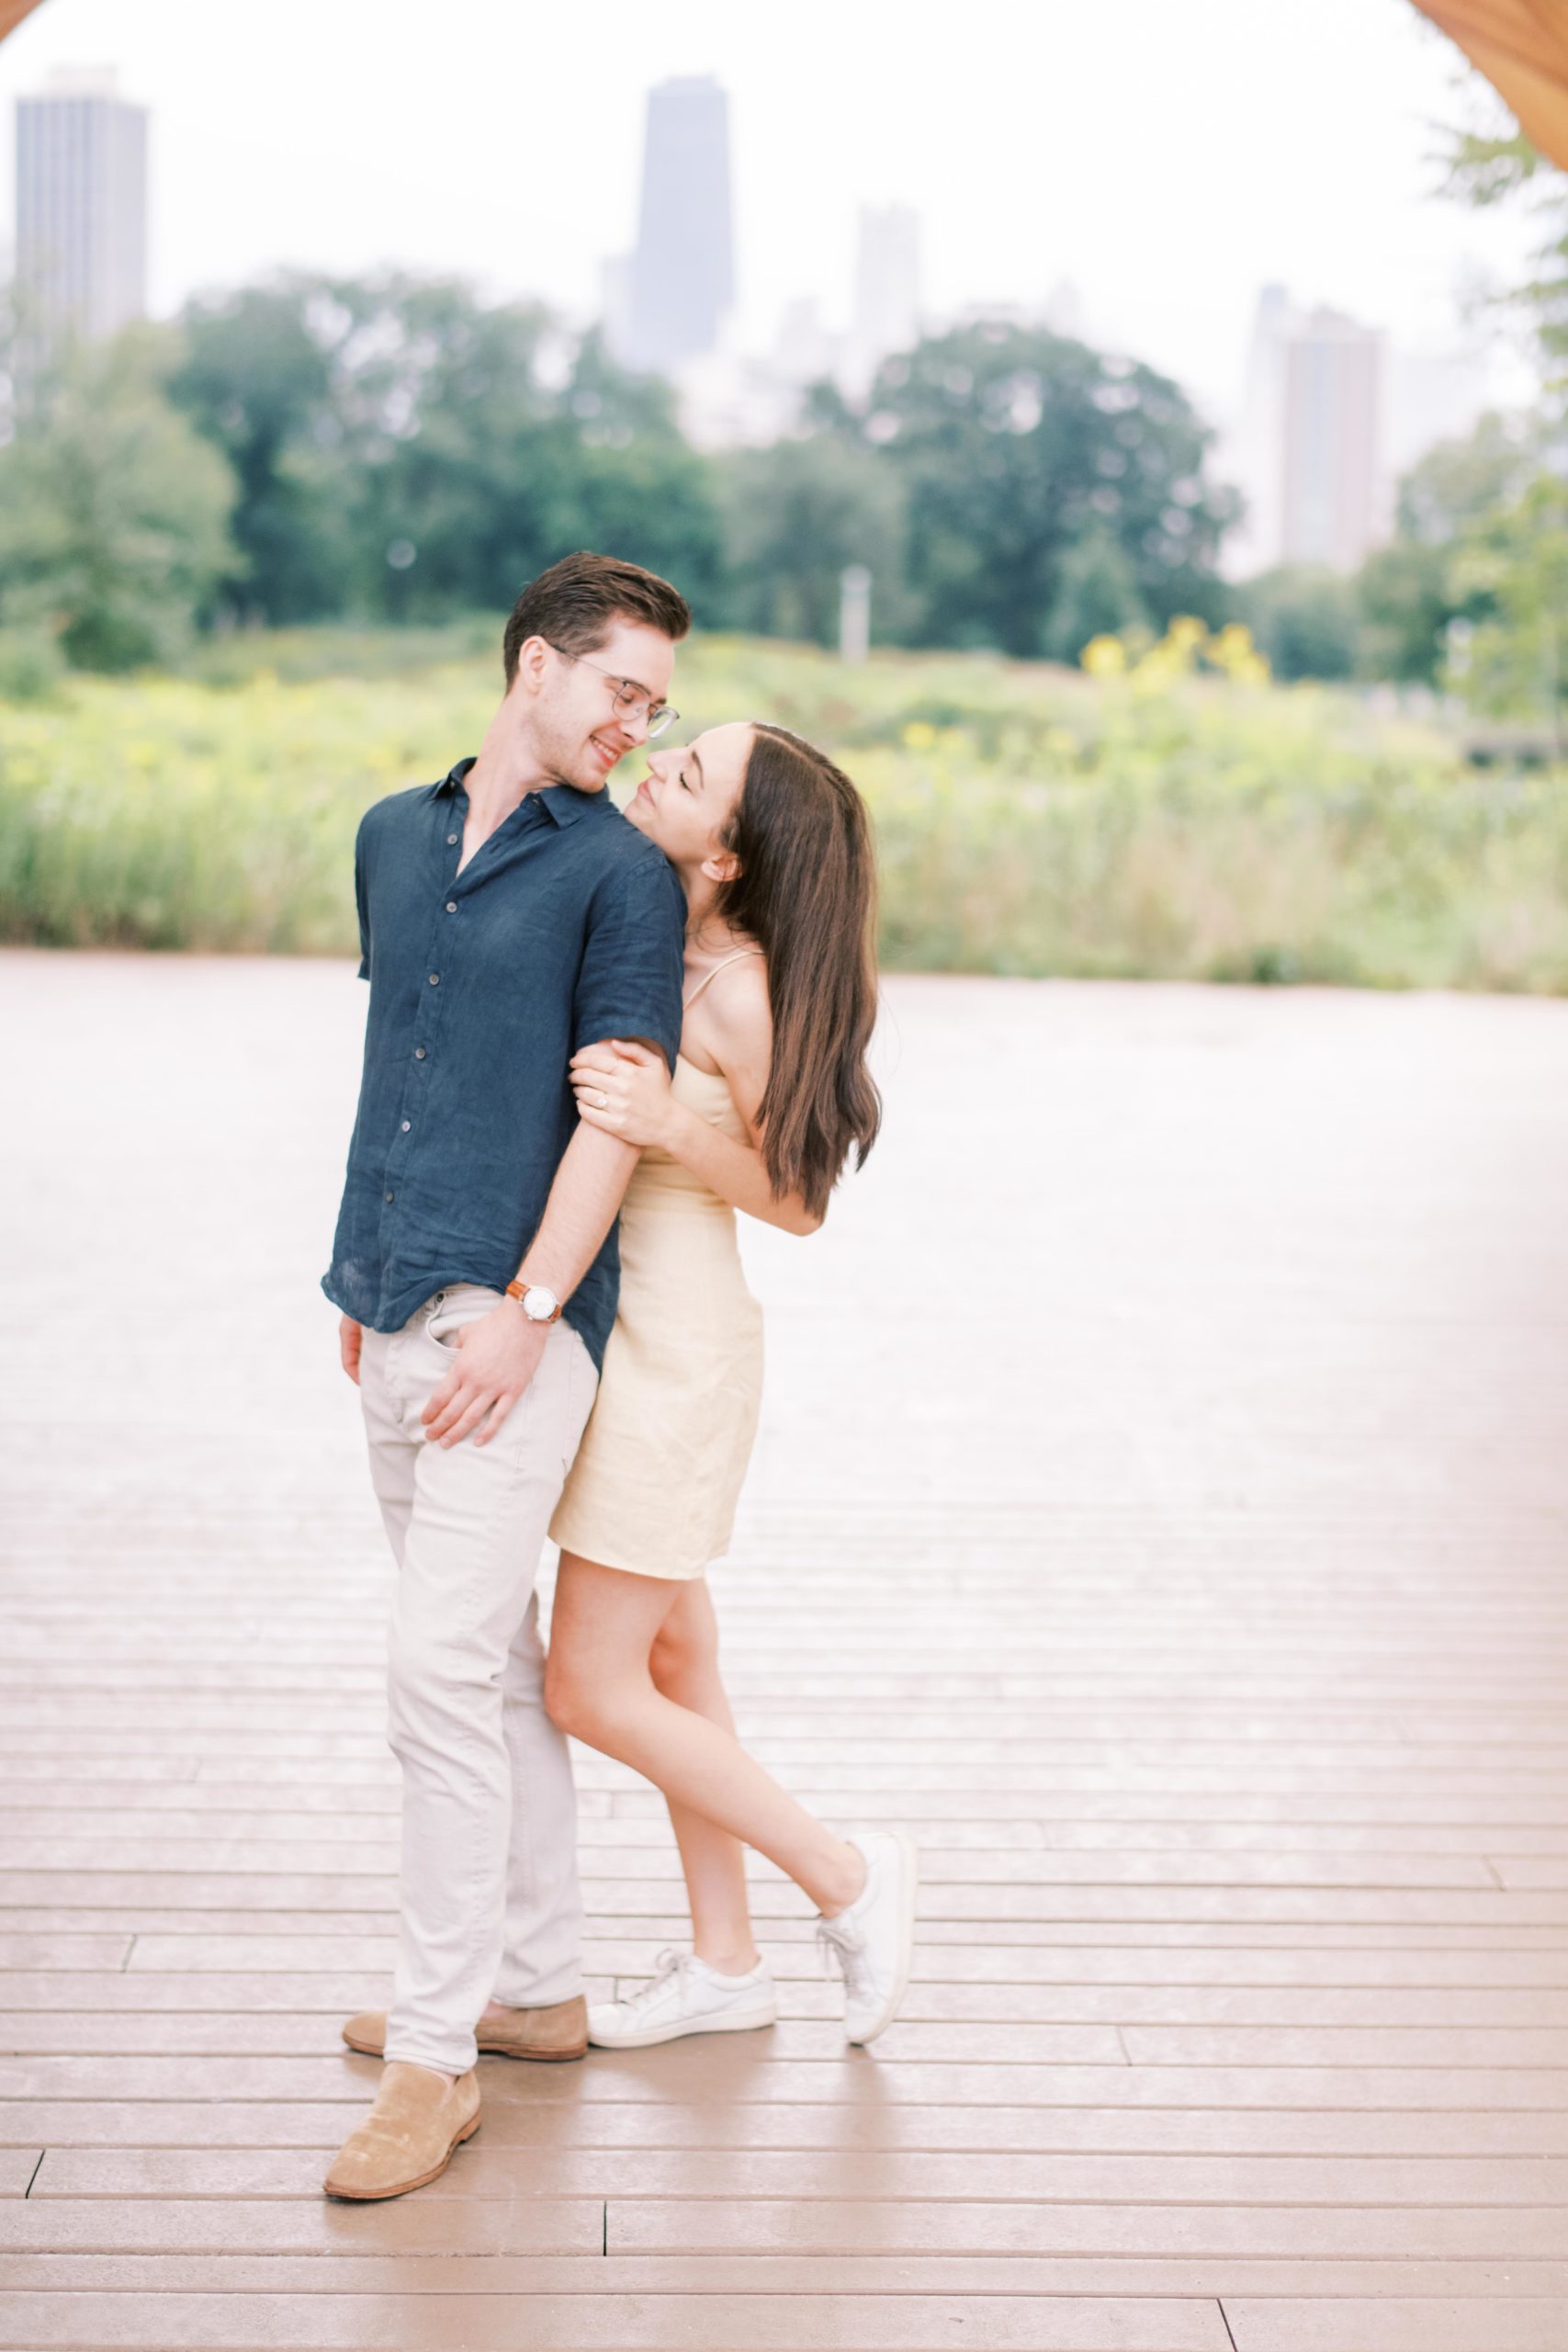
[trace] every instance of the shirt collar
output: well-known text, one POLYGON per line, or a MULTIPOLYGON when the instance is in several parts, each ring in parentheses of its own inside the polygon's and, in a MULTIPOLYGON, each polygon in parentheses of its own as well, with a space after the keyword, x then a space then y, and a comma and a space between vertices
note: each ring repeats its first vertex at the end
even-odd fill
POLYGON ((594 793, 585 793, 569 786, 554 786, 540 789, 536 796, 558 826, 573 823, 586 814, 612 805, 607 787, 602 786, 594 793))
MULTIPOLYGON (((587 794, 567 785, 540 787, 534 795, 558 828, 573 822, 591 810, 613 805, 606 786, 587 794)), ((453 795, 466 787, 467 776, 476 762, 476 755, 469 755, 457 761, 435 789, 438 797, 453 795)))

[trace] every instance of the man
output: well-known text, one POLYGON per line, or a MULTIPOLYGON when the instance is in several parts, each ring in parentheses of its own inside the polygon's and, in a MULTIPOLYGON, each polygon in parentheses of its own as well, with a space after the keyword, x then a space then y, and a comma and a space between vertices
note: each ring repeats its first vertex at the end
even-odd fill
POLYGON ((475 2040, 533 2058, 577 2058, 586 2047, 572 1781, 566 1744, 546 1715, 534 1576, 547 1527, 587 1418, 617 1295, 615 1220, 637 1151, 577 1119, 567 1070, 574 1050, 638 1037, 673 1062, 680 1040, 684 901, 671 868, 610 802, 605 779, 625 751, 670 724, 667 692, 690 612, 672 587, 634 566, 580 553, 542 574, 521 596, 504 632, 505 694, 476 758, 461 760, 443 781, 379 801, 360 825, 355 871, 368 1013, 362 1086, 327 1292, 341 1310, 343 1366, 360 1386, 375 1488, 399 1568, 389 1646, 389 1738, 403 1774, 400 1949, 391 2009, 352 2020, 344 2039, 389 2060, 375 2104, 327 2175, 328 2193, 358 2199, 395 2197, 434 2177, 479 2121, 475 2040))

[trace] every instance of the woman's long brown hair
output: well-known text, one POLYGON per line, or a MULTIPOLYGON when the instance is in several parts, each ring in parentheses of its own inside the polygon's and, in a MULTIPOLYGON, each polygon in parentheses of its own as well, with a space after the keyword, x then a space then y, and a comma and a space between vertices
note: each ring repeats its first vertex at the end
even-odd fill
POLYGON ((781 727, 758 723, 742 787, 724 838, 740 870, 718 893, 714 913, 729 928, 753 939, 765 954, 773 1031, 772 1067, 758 1114, 761 1157, 775 1197, 795 1193, 819 1219, 852 1149, 862 1165, 878 1134, 882 1102, 865 1063, 875 1016, 874 865, 866 806, 847 776, 817 748, 781 727))

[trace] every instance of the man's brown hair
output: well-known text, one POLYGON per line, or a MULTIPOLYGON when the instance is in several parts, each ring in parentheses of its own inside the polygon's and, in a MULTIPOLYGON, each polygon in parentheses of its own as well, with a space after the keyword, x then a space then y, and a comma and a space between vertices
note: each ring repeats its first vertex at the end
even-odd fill
POLYGON ((503 636, 504 675, 509 689, 516 675, 522 645, 536 635, 567 655, 589 655, 604 644, 616 618, 647 624, 675 642, 685 637, 693 624, 689 607, 677 590, 660 577, 632 564, 585 550, 566 557, 535 579, 523 592, 510 616, 503 636))

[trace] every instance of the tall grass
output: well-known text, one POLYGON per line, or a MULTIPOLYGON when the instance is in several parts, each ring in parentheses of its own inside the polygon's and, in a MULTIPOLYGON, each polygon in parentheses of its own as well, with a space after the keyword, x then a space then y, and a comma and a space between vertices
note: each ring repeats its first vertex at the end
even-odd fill
MULTIPOLYGON (((684 732, 734 716, 771 717, 820 740, 846 763, 872 802, 883 861, 884 956, 893 968, 1568 990, 1568 779, 1472 775, 1438 730, 1376 715, 1353 698, 1323 691, 1187 679, 1157 692, 980 657, 881 655, 854 672, 810 650, 711 639, 682 653, 677 691, 684 732)), ((501 683, 481 632, 466 625, 416 640, 311 632, 273 641, 262 672, 250 643, 214 650, 203 676, 71 682, 51 706, 0 707, 0 938, 61 945, 340 954, 355 946, 349 860, 358 814, 381 793, 436 776, 477 742, 501 683)))

